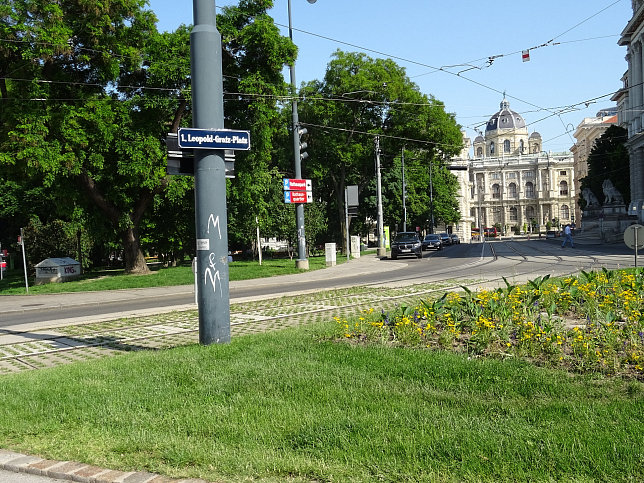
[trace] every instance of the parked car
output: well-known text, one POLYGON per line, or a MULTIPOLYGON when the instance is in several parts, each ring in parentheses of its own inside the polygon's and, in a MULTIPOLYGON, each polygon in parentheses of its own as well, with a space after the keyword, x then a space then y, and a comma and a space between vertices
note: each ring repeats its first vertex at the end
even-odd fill
POLYGON ((422 244, 422 250, 432 249, 436 249, 438 250, 442 249, 442 242, 440 238, 437 234, 429 234, 424 237, 422 244))
POLYGON ((439 236, 441 239, 443 246, 451 245, 452 244, 452 240, 449 234, 445 233, 440 233, 439 236))
POLYGON ((391 258, 394 260, 401 256, 415 256, 418 258, 422 258, 422 245, 418 235, 414 232, 401 232, 397 233, 391 244, 391 258))
POLYGON ((450 239, 451 237, 452 244, 460 244, 460 239, 458 235, 454 233, 453 233, 451 234, 450 235, 450 239))

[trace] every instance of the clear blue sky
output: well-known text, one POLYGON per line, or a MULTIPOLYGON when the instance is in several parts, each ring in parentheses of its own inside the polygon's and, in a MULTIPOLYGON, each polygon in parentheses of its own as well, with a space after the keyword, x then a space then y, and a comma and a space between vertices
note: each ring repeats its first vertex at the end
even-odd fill
MULTIPOLYGON (((390 57, 406 69, 407 73, 423 92, 445 103, 447 111, 453 113, 472 139, 477 135, 473 127, 483 125, 496 112, 505 92, 511 108, 524 116, 530 132, 537 131, 542 135, 545 150, 566 151, 575 143, 571 134, 584 117, 593 117, 600 109, 615 106, 609 96, 621 87, 621 78, 627 68, 625 48, 617 45, 619 35, 632 15, 631 0, 541 0, 529 2, 522 0, 501 0, 486 2, 470 0, 437 1, 423 0, 319 0, 313 5, 304 0, 292 0, 294 40, 299 49, 296 71, 297 83, 322 78, 331 55, 335 50, 358 51, 362 48, 371 57, 390 57), (521 50, 530 49, 530 62, 522 62, 521 50), (489 65, 487 61, 491 56, 500 56, 489 65)), ((188 0, 150 0, 150 7, 159 18, 159 30, 172 30, 182 23, 192 24, 192 2, 188 0)), ((284 35, 288 35, 287 0, 276 0, 271 14, 284 35)), ((217 7, 238 4, 233 0, 216 1, 217 7)))

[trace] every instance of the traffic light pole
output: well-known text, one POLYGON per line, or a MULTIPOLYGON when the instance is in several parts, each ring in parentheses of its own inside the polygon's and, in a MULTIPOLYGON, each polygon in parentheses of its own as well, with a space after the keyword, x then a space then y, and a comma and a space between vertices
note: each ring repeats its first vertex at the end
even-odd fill
MULTIPOLYGON (((229 280, 225 164, 223 150, 195 149, 195 205, 197 257, 197 279, 199 286, 197 297, 199 313, 199 342, 204 345, 230 342, 229 280)), ((222 64, 221 59, 221 37, 216 27, 216 9, 214 0, 193 0, 194 26, 190 35, 193 109, 193 127, 203 129, 224 129, 222 64)))
POLYGON ((386 249, 384 235, 383 209, 382 200, 381 172, 380 159, 380 143, 379 136, 375 136, 375 143, 376 174, 377 190, 377 218, 378 240, 377 256, 381 258, 386 257, 386 249))
MULTIPOLYGON (((301 164, 301 152, 300 129, 296 94, 297 92, 295 74, 295 62, 293 61, 290 66, 290 78, 292 94, 293 149, 295 178, 302 179, 301 164)), ((309 262, 306 256, 306 244, 304 214, 304 207, 302 203, 297 203, 296 208, 297 242, 298 248, 298 258, 296 261, 296 268, 304 270, 309 270, 309 262)), ((291 42, 293 41, 292 25, 291 18, 291 1, 289 0, 288 5, 289 35, 291 42)))

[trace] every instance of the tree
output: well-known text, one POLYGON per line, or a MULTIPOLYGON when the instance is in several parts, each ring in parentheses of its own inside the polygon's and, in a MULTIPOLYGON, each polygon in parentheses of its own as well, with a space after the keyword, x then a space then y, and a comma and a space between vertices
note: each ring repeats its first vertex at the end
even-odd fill
MULTIPOLYGON (((307 83, 301 90, 300 120, 310 133, 308 143, 310 157, 302 167, 314 180, 318 191, 324 199, 332 200, 329 204, 333 211, 329 213, 329 219, 341 226, 342 243, 347 229, 344 225, 344 190, 347 185, 358 185, 362 200, 360 210, 362 214, 375 218, 375 136, 379 137, 381 152, 381 166, 385 223, 401 223, 402 213, 399 154, 404 145, 423 169, 411 170, 406 178, 410 197, 420 199, 430 184, 423 185, 415 180, 428 178, 428 162, 441 162, 460 151, 462 136, 453 116, 446 113, 442 103, 419 92, 418 87, 409 80, 403 69, 390 59, 373 59, 361 53, 347 53, 337 50, 328 66, 324 79, 307 83)), ((423 208, 418 203, 412 204, 414 217, 426 220, 429 212, 429 202, 423 208)), ((438 209, 439 201, 435 198, 435 209, 441 216, 458 218, 458 214, 438 209)), ((436 176, 436 194, 443 178, 436 176)))
POLYGON ((229 227, 228 232, 231 246, 247 247, 255 237, 256 217, 260 220, 262 232, 266 229, 273 234, 276 227, 274 213, 283 207, 280 169, 278 160, 283 152, 277 143, 286 136, 286 125, 277 100, 288 93, 282 72, 283 66, 293 61, 297 51, 293 43, 286 37, 280 35, 279 30, 267 12, 273 5, 273 0, 242 0, 237 7, 225 7, 217 19, 218 28, 222 35, 225 102, 224 106, 226 126, 251 131, 252 147, 248 152, 236 152, 235 170, 236 178, 228 184, 229 227))
POLYGON ((165 175, 164 160, 160 139, 167 113, 143 102, 148 75, 144 66, 145 48, 158 37, 152 12, 143 9, 145 0, 124 0, 120 2, 89 3, 79 0, 52 3, 42 0, 17 0, 2 9, 0 22, 4 38, 15 43, 5 43, 2 52, 6 72, 21 74, 3 82, 0 91, 7 109, 3 110, 1 132, 4 141, 0 147, 0 164, 18 167, 59 195, 58 210, 72 213, 82 191, 88 209, 98 209, 120 237, 123 244, 126 272, 145 272, 147 268, 140 246, 138 229, 143 215, 156 194, 164 190, 169 181, 165 175), (11 92, 19 102, 9 102, 11 92), (126 87, 125 78, 135 85, 126 87))
MULTIPOLYGON (((589 188, 597 197, 602 204, 604 200, 602 185, 605 179, 610 179, 616 188, 622 195, 627 205, 630 201, 630 178, 628 149, 625 144, 627 137, 627 132, 624 128, 614 125, 608 128, 596 141, 588 156, 588 175, 581 179, 581 189, 589 188)), ((580 206, 585 207, 586 201, 580 197, 580 206)))

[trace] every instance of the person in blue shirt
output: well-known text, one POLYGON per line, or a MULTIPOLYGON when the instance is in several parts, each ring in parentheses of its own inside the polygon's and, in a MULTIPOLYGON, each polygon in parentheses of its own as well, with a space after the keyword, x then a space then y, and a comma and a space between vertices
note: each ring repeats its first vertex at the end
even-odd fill
POLYGON ((567 242, 571 242, 570 243, 571 248, 574 248, 574 242, 573 240, 571 228, 569 224, 567 224, 564 229, 564 232, 565 238, 562 244, 562 248, 564 248, 567 242))

